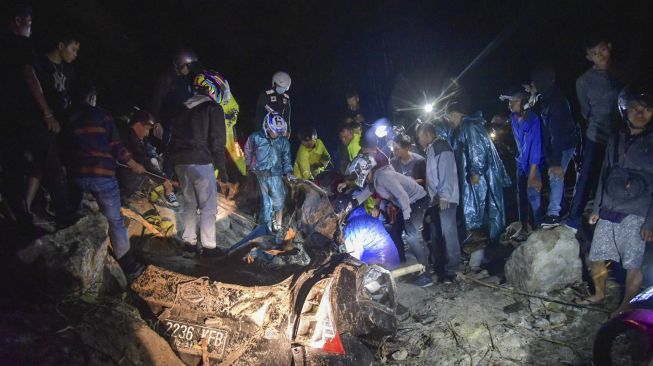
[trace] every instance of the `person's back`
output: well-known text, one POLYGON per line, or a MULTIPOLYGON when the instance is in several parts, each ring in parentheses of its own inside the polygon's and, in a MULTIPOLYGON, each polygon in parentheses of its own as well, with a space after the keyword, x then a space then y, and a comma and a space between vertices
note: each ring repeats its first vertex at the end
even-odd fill
POLYGON ((123 161, 128 161, 132 155, 119 142, 119 137, 111 114, 100 108, 88 105, 84 105, 77 108, 73 113, 71 119, 71 137, 70 146, 73 157, 71 167, 73 176, 98 177, 115 177, 116 165, 116 157, 123 161))
POLYGON ((173 125, 170 149, 170 157, 181 186, 183 193, 184 210, 182 214, 183 233, 181 238, 184 242, 182 255, 191 257, 196 255, 198 247, 197 225, 199 221, 202 256, 218 256, 221 252, 217 246, 215 230, 215 216, 217 212, 217 191, 215 171, 217 170, 217 178, 223 183, 228 180, 225 151, 226 129, 223 110, 219 104, 224 96, 222 86, 224 81, 218 73, 210 70, 203 70, 195 78, 193 84, 198 93, 184 103, 184 110, 173 125))
POLYGON ((412 178, 395 171, 390 165, 379 168, 374 174, 374 187, 377 193, 382 197, 391 201, 396 206, 403 210, 410 212, 410 204, 426 196, 426 190, 412 178), (403 194, 397 194, 397 192, 403 192, 403 194))
POLYGON ((221 175, 226 174, 224 153, 226 137, 224 117, 224 113, 219 105, 215 103, 206 95, 198 94, 187 100, 184 104, 185 108, 173 125, 170 150, 170 157, 175 164, 215 164, 221 175))
POLYGON ((554 87, 542 94, 540 102, 540 114, 544 131, 543 134, 549 138, 543 138, 543 149, 546 157, 552 156, 552 150, 565 150, 576 146, 578 142, 578 127, 573 117, 568 100, 559 88, 554 87))

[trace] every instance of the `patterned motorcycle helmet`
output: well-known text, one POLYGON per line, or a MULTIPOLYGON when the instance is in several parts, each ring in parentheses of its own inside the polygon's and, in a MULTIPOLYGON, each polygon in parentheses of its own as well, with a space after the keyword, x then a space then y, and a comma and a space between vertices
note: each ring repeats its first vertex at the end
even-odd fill
POLYGON ((347 168, 346 175, 354 177, 356 185, 361 188, 364 187, 366 178, 372 170, 377 164, 376 160, 369 154, 360 154, 356 156, 347 168))
POLYGON ((634 102, 636 101, 647 107, 653 107, 653 91, 648 82, 641 82, 639 83, 629 85, 623 88, 618 97, 618 105, 619 111, 624 121, 630 124, 628 117, 628 106, 630 102, 634 102))
POLYGON ((277 136, 284 136, 287 131, 287 124, 283 117, 276 113, 269 113, 264 117, 263 124, 263 129, 269 137, 270 132, 272 132, 277 136))
POLYGON ((216 72, 212 70, 204 70, 195 76, 193 86, 195 89, 205 94, 219 104, 225 99, 226 95, 229 88, 226 79, 216 72))

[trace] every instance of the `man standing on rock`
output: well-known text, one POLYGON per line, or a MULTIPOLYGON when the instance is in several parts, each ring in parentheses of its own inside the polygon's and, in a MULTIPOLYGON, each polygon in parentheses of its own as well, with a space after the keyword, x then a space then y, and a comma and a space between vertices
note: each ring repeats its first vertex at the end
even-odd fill
POLYGON ((107 218, 109 226, 109 234, 114 254, 127 277, 130 281, 136 278, 143 270, 144 266, 136 261, 135 255, 131 249, 127 231, 120 210, 121 204, 119 186, 116 177, 116 160, 126 165, 134 172, 140 174, 145 173, 145 167, 133 160, 132 155, 120 142, 113 118, 109 113, 95 106, 96 100, 96 91, 94 86, 78 86, 77 106, 73 107, 71 118, 71 141, 70 145, 72 156, 71 173, 74 180, 81 190, 91 193, 96 199, 103 215, 107 218))
POLYGON ((646 242, 653 241, 653 158, 650 153, 653 149, 653 130, 651 122, 653 118, 653 88, 649 85, 631 85, 622 91, 618 99, 619 110, 628 126, 609 140, 600 176, 592 214, 588 222, 596 225, 589 256, 591 263, 591 271, 596 294, 578 302, 584 304, 595 304, 603 302, 605 298, 605 284, 608 274, 606 260, 620 262, 627 271, 624 297, 622 303, 612 315, 617 315, 630 307, 629 301, 639 292, 643 280, 642 265, 646 242))

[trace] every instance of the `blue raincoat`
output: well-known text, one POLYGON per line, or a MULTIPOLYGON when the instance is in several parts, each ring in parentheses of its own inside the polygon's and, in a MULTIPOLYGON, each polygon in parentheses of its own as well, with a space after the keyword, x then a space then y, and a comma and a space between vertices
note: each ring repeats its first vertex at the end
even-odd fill
POLYGON ((467 230, 479 229, 486 225, 489 226, 489 238, 491 242, 497 240, 505 225, 505 210, 503 196, 503 189, 511 185, 511 181, 495 147, 485 128, 486 123, 480 111, 472 115, 463 117, 461 125, 456 130, 444 125, 440 127, 438 133, 450 143, 455 153, 461 187, 461 195, 465 225, 467 230), (479 176, 479 183, 475 185, 470 182, 470 178, 475 175, 479 176))
POLYGON ((400 262, 398 252, 392 239, 383 225, 378 219, 367 214, 364 208, 359 207, 350 213, 343 233, 346 249, 352 256, 367 264, 377 264, 389 270, 391 270, 399 266, 400 262))
POLYGON ((246 164, 253 173, 257 176, 261 192, 263 204, 260 217, 260 222, 269 226, 273 213, 278 212, 283 210, 286 192, 282 177, 284 175, 292 174, 293 170, 290 152, 290 145, 286 137, 281 136, 274 139, 268 138, 262 129, 250 135, 245 146, 245 156, 246 164))

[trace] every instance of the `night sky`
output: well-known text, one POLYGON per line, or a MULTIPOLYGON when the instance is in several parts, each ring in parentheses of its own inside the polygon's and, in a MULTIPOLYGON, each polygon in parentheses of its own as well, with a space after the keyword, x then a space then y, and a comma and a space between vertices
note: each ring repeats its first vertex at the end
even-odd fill
POLYGON ((79 76, 99 82, 100 104, 118 113, 131 105, 147 105, 154 81, 171 63, 172 53, 180 46, 194 47, 205 65, 222 73, 230 82, 233 93, 241 105, 241 123, 251 121, 258 94, 269 86, 272 73, 277 70, 287 70, 292 76, 293 125, 311 123, 320 126, 319 131, 324 135, 336 124, 344 106, 343 92, 357 88, 363 102, 379 116, 415 118, 393 113, 393 100, 422 104, 426 95, 435 95, 468 65, 486 46, 491 45, 486 55, 471 66, 459 81, 460 89, 474 109, 483 110, 487 118, 505 109, 496 96, 506 87, 527 81, 529 70, 540 63, 552 62, 557 67, 560 85, 574 103, 574 79, 589 66, 580 47, 584 35, 600 30, 613 40, 614 53, 628 76, 652 71, 653 39, 653 2, 547 1, 316 1, 310 0, 282 1, 222 1, 196 0, 176 1, 75 0, 32 2, 34 9, 33 39, 38 50, 42 51, 48 35, 61 28, 69 29, 83 36, 80 55, 75 64, 79 76))

